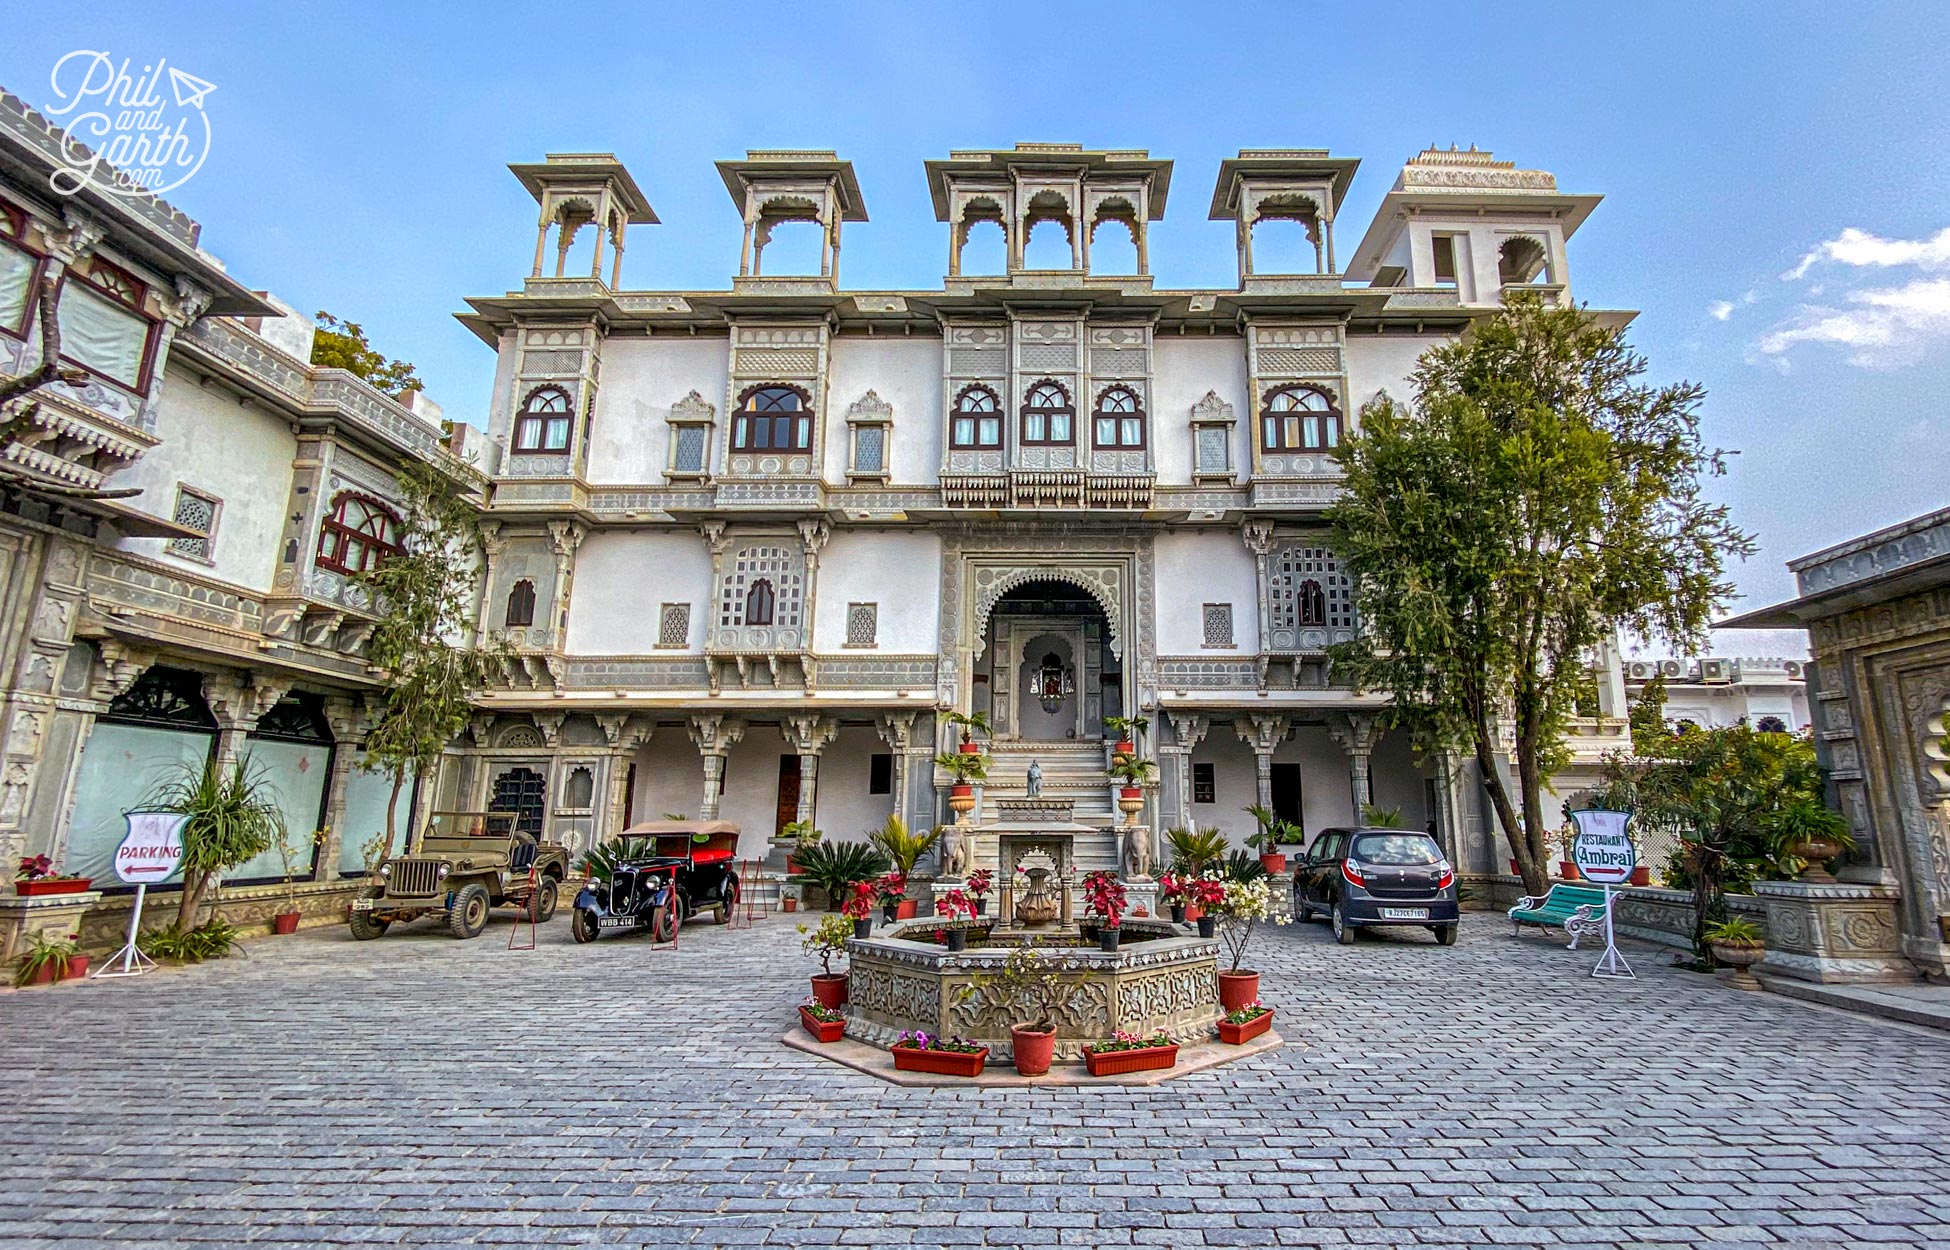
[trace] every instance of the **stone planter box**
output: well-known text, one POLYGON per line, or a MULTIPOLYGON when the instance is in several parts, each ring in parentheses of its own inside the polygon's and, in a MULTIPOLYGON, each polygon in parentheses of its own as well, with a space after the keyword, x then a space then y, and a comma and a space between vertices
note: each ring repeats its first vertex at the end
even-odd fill
POLYGON ((1916 968, 1900 951, 1899 891, 1893 886, 1846 882, 1822 883, 1793 881, 1755 883, 1755 895, 1766 909, 1767 953, 1754 972, 1818 982, 1878 982, 1915 980, 1916 968))

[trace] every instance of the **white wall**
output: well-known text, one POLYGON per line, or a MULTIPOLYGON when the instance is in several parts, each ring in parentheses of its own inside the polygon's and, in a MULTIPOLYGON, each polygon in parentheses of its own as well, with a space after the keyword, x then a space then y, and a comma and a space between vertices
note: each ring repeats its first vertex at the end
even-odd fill
POLYGON ((1347 411, 1351 425, 1358 427, 1358 411, 1384 388, 1398 404, 1414 400, 1414 389, 1410 378, 1422 353, 1432 346, 1450 341, 1446 336, 1388 335, 1384 336, 1353 334, 1347 339, 1347 360, 1349 393, 1347 411))
POLYGON ((823 477, 830 483, 845 485, 850 451, 850 430, 846 422, 846 411, 870 389, 893 407, 891 454, 892 483, 909 485, 932 481, 939 470, 943 448, 942 343, 938 337, 878 337, 848 336, 831 340, 826 411, 820 417, 826 433, 823 477))
POLYGON ((669 415, 671 407, 694 389, 718 411, 712 442, 714 455, 726 438, 728 415, 725 410, 729 352, 723 337, 690 338, 611 338, 602 347, 602 378, 590 438, 587 479, 591 484, 643 484, 663 481, 669 455, 669 415))
POLYGON ((1160 533, 1155 543, 1157 594, 1157 647, 1160 655, 1227 655, 1235 651, 1256 652, 1258 644, 1257 572, 1254 557, 1236 530, 1181 531, 1160 533), (1235 648, 1205 648, 1203 637, 1203 603, 1232 603, 1235 648))
POLYGON ((820 556, 816 593, 814 645, 822 653, 934 654, 938 646, 941 545, 940 535, 930 532, 860 532, 837 530, 820 556), (877 602, 877 646, 871 650, 845 647, 847 606, 854 602, 877 602))
POLYGON ((224 388, 204 388, 187 371, 168 367, 156 407, 156 434, 164 441, 107 483, 111 488, 140 487, 144 493, 127 501, 131 506, 166 519, 173 518, 178 482, 222 501, 211 564, 170 553, 164 539, 123 539, 117 546, 260 592, 271 589, 298 443, 288 423, 254 406, 243 405, 224 388))
MULTIPOLYGON (((831 840, 864 841, 867 830, 880 827, 893 810, 893 795, 869 795, 870 756, 890 753, 890 749, 872 726, 844 726, 822 755, 818 771, 815 824, 831 840)), ((762 727, 755 732, 777 735, 770 727, 762 727)))
POLYGON ((660 605, 665 602, 691 603, 688 651, 702 650, 707 615, 712 607, 711 559, 700 535, 692 531, 624 531, 600 529, 592 532, 577 551, 574 600, 570 615, 566 650, 573 654, 594 655, 642 654, 653 651, 658 640, 660 605))
POLYGON ((1193 446, 1190 424, 1190 409, 1211 390, 1233 405, 1236 422, 1233 432, 1232 463, 1236 474, 1244 480, 1252 463, 1248 441, 1255 416, 1250 397, 1244 340, 1236 336, 1180 335, 1160 333, 1153 342, 1152 446, 1154 467, 1159 485, 1190 484, 1193 461, 1193 446))

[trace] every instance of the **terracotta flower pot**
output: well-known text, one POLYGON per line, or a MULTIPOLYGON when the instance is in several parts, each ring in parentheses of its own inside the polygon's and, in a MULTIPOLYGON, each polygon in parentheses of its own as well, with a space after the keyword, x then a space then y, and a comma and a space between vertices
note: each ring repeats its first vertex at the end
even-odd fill
POLYGON ((972 740, 964 740, 959 743, 957 748, 959 753, 969 755, 978 755, 982 752, 980 745, 972 740))
POLYGON ((45 985, 54 983, 65 974, 65 968, 62 964, 54 963, 46 963, 38 967, 27 983, 31 985, 45 985))
POLYGON ((1113 757, 1129 757, 1135 755, 1135 743, 1129 739, 1120 739, 1113 745, 1113 757))
POLYGON ((1025 1076, 1041 1076, 1049 1071, 1053 1058, 1055 1031, 1043 1032, 1012 1027, 1011 1032, 1015 1066, 1019 1074, 1025 1076))
POLYGON ((1106 1076, 1146 1070, 1167 1069, 1175 1066, 1179 1046, 1175 1045, 1106 1052, 1085 1052, 1086 1066, 1091 1076, 1106 1076))
POLYGON ((848 1001, 848 977, 845 973, 829 974, 813 974, 811 981, 812 993, 815 1000, 820 1006, 830 1009, 837 1009, 844 1006, 848 1001))
POLYGON ((967 1077, 979 1076, 983 1070, 989 1051, 986 1047, 972 1053, 894 1046, 891 1050, 897 1069, 967 1077))
POLYGON ((63 979, 73 980, 85 978, 88 973, 92 957, 85 955, 77 955, 67 958, 63 979))
POLYGON ((297 931, 301 917, 298 911, 288 911, 275 914, 272 919, 273 932, 277 935, 291 935, 297 931))
POLYGON ((909 899, 903 899, 898 904, 896 911, 895 919, 899 920, 914 919, 918 914, 917 900, 909 899))
POLYGON ((1197 922, 1203 915, 1202 908, 1194 904, 1185 904, 1182 908, 1183 915, 1182 919, 1186 922, 1197 922))
POLYGON ((1229 972, 1223 971, 1218 974, 1221 1008, 1227 1014, 1247 1007, 1259 998, 1260 973, 1253 971, 1229 972))
POLYGON ((1219 1038, 1223 1043, 1235 1045, 1241 1044, 1267 1031, 1270 1027, 1274 1014, 1271 1009, 1258 1016, 1241 1024, 1232 1024, 1222 1019, 1218 1023, 1219 1038))
POLYGON ((819 1019, 802 1006, 799 1013, 805 1029, 820 1042, 825 1043, 840 1041, 844 1034, 845 1020, 827 1021, 819 1019))
POLYGON ((1141 786, 1125 785, 1120 790, 1120 800, 1141 800, 1143 796, 1143 790, 1141 786))
POLYGON ((1570 860, 1563 860, 1558 863, 1559 877, 1566 882, 1576 882, 1582 879, 1575 862, 1570 860))
POLYGON ((1650 870, 1648 865, 1641 865, 1634 868, 1629 878, 1628 883, 1633 886, 1638 886, 1642 887, 1650 885, 1650 870))
POLYGON ((949 802, 950 808, 959 815, 963 815, 972 810, 975 804, 972 784, 956 784, 951 787, 949 802))
POLYGON ((88 891, 93 879, 80 877, 58 878, 51 877, 33 881, 17 880, 14 884, 16 894, 25 897, 78 893, 88 891))
POLYGON ((1274 852, 1260 854, 1259 861, 1262 867, 1270 874, 1276 874, 1283 873, 1286 868, 1287 858, 1284 853, 1274 852))
POLYGON ((788 913, 793 913, 797 911, 798 902, 797 898, 789 895, 781 898, 781 911, 788 913))

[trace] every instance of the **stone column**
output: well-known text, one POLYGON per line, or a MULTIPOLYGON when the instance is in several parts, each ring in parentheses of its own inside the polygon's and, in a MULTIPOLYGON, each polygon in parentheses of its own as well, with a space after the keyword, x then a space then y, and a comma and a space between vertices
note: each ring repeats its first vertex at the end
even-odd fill
POLYGON ((56 687, 66 671, 76 623, 85 607, 86 548, 72 535, 0 534, 0 586, 8 587, 5 620, 0 622, 0 654, 9 657, 9 667, 0 677, 0 852, 9 866, 27 850, 31 802, 36 784, 65 785, 66 752, 59 747, 51 758, 48 751, 52 728, 61 715, 59 699, 70 692, 56 687))
POLYGON ((609 747, 608 764, 607 801, 602 807, 592 830, 592 845, 599 845, 605 840, 621 833, 625 827, 624 813, 627 806, 630 769, 637 751, 652 737, 655 726, 654 718, 626 713, 599 714, 595 717, 609 747))
POLYGON ((273 674, 259 672, 247 675, 230 673, 214 676, 206 675, 203 684, 206 699, 218 723, 217 759, 220 766, 228 771, 246 752, 245 739, 261 717, 289 692, 293 681, 273 674))
POLYGON ((720 786, 729 749, 742 739, 745 727, 741 720, 718 714, 692 716, 688 728, 689 735, 701 753, 705 786, 697 819, 712 820, 719 818, 720 786))
MULTIPOLYGON (((335 743, 331 773, 326 792, 325 815, 327 837, 318 848, 313 881, 336 880, 337 867, 346 835, 344 820, 347 784, 357 761, 359 744, 367 727, 367 717, 364 707, 352 697, 330 696, 324 702, 325 715, 335 743)), ((352 831, 360 846, 370 834, 364 831, 352 831)))
POLYGON ((1355 822, 1361 821, 1363 809, 1373 803, 1371 772, 1371 756, 1380 732, 1374 714, 1347 712, 1329 724, 1329 732, 1347 755, 1355 822))
POLYGON ((836 739, 839 726, 837 718, 810 713, 787 716, 781 726, 782 735, 798 756, 800 765, 799 792, 795 820, 806 821, 814 819, 816 808, 817 767, 823 749, 836 739))
POLYGON ((1159 716, 1170 728, 1174 742, 1159 744, 1157 749, 1161 757, 1159 823, 1164 827, 1189 827, 1191 823, 1189 809, 1192 803, 1192 753, 1210 730, 1210 717, 1202 714, 1175 712, 1159 716))
POLYGON ((1276 714, 1263 714, 1255 713, 1236 718, 1233 723, 1238 736, 1252 748, 1255 754, 1258 805, 1271 808, 1272 796, 1270 781, 1272 758, 1278 746, 1291 732, 1292 724, 1286 717, 1276 714))

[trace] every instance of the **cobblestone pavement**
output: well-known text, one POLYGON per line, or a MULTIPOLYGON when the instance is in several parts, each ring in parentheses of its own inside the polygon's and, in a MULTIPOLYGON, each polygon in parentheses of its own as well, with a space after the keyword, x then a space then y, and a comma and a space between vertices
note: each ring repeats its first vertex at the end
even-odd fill
POLYGON ((249 958, 135 980, 0 995, 7 1089, 0 1101, 0 1245, 339 1244, 1305 1246, 1950 1245, 1950 1041, 1922 1031, 1724 987, 1636 951, 1637 983, 1596 984, 1585 975, 1595 956, 1473 916, 1451 950, 1419 934, 1335 947, 1323 926, 1272 930, 1254 948, 1289 1044, 1278 1052, 1157 1087, 972 1092, 896 1088, 777 1045, 806 986, 790 919, 773 916, 751 932, 689 927, 675 953, 627 938, 576 948, 559 918, 531 953, 505 950, 506 920, 468 944, 419 925, 362 945, 335 929, 251 944, 249 958))

